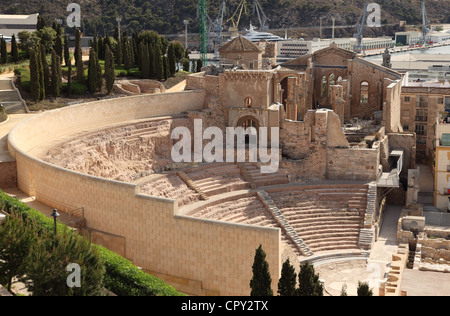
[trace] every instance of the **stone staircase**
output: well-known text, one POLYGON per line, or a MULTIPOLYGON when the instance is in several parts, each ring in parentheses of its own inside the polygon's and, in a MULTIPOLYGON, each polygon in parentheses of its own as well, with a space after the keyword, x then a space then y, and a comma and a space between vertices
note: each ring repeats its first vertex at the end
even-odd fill
POLYGON ((208 200, 209 198, 189 177, 187 174, 182 171, 178 171, 177 174, 186 184, 190 188, 198 193, 202 201, 203 200, 208 200))
POLYGON ((261 167, 259 163, 240 163, 240 167, 243 173, 248 180, 253 186, 258 187, 269 186, 283 184, 288 184, 289 180, 287 175, 279 172, 271 174, 261 174, 261 167))
POLYGON ((267 192, 262 190, 257 191, 258 196, 271 214, 279 224, 303 255, 312 257, 313 253, 296 232, 294 228, 290 225, 281 212, 277 207, 267 192))
POLYGON ((374 240, 374 228, 372 227, 373 221, 373 215, 375 211, 376 207, 376 203, 377 187, 375 183, 370 183, 368 187, 367 201, 367 205, 366 212, 364 218, 364 225, 360 231, 360 235, 358 244, 361 249, 371 250, 374 240))
POLYGON ((7 80, 0 80, 0 103, 5 109, 7 114, 22 114, 27 113, 26 108, 19 93, 15 88, 11 80, 9 79, 7 80))
POLYGON ((207 196, 212 196, 229 192, 248 188, 251 185, 241 176, 241 171, 238 165, 234 163, 217 163, 215 164, 208 164, 198 167, 184 170, 186 176, 190 178, 192 182, 200 192, 207 196))

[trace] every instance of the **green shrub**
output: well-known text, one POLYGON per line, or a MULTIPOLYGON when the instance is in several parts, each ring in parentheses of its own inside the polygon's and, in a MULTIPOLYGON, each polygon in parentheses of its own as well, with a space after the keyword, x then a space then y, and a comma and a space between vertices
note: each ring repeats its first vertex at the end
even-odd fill
MULTIPOLYGON (((173 287, 169 286, 159 279, 144 272, 134 265, 128 260, 103 247, 96 245, 100 253, 102 260, 105 264, 106 272, 104 279, 104 286, 112 292, 120 296, 147 296, 151 295, 158 296, 181 296, 183 294, 176 291, 173 287)), ((0 209, 9 213, 14 212, 26 218, 32 219, 40 229, 45 230, 52 234, 54 229, 54 221, 40 212, 15 199, 0 191, 0 209)), ((67 231, 67 226, 58 221, 57 228, 58 234, 62 234, 67 231)))

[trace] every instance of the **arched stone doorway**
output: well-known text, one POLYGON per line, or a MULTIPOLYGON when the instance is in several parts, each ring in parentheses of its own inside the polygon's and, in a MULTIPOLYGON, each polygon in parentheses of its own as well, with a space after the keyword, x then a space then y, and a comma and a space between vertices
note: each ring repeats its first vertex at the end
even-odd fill
POLYGON ((251 129, 251 134, 246 134, 245 137, 245 141, 247 145, 249 142, 250 136, 256 136, 258 141, 259 141, 259 137, 258 139, 259 133, 260 124, 259 122, 254 116, 248 115, 239 119, 235 127, 241 127, 245 130, 243 131, 246 132, 248 128, 252 127, 255 129, 251 129))

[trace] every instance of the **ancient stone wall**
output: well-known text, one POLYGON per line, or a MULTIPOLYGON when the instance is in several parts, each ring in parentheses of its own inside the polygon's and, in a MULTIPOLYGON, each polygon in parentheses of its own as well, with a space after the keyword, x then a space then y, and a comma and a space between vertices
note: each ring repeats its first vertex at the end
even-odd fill
POLYGON ((16 187, 17 185, 17 176, 16 163, 17 162, 14 161, 10 162, 0 162, 0 188, 7 188, 16 187))
MULTIPOLYGON (((110 247, 146 271, 154 273, 186 293, 198 295, 249 295, 249 282, 252 276, 251 267, 256 249, 262 244, 267 256, 273 280, 278 280, 281 269, 280 229, 233 224, 190 218, 179 215, 177 201, 140 194, 137 185, 104 179, 75 172, 43 162, 36 157, 52 143, 59 142, 90 131, 151 117, 177 114, 181 112, 202 110, 204 101, 204 92, 183 92, 179 93, 122 98, 79 105, 45 113, 15 127, 9 134, 9 150, 16 158, 18 173, 18 185, 20 189, 45 204, 63 211, 84 207, 87 227, 95 236, 95 240, 110 247)), ((276 293, 276 282, 272 282, 273 289, 276 293)))

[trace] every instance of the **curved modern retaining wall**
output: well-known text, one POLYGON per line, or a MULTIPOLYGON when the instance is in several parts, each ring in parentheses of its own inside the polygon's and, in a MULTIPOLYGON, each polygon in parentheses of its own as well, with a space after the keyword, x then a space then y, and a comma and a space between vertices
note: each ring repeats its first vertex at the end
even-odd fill
MULTIPOLYGON (((174 115, 189 111, 197 111, 203 108, 205 93, 201 91, 186 91, 186 92, 119 98, 77 105, 43 113, 16 126, 9 134, 8 145, 10 153, 16 159, 19 188, 39 201, 63 211, 84 207, 87 227, 93 233, 94 241, 104 245, 131 260, 146 271, 154 274, 172 284, 179 290, 190 294, 203 295, 249 295, 255 249, 262 244, 267 256, 273 280, 278 280, 281 271, 280 248, 280 230, 192 218, 178 214, 178 203, 173 200, 141 195, 136 185, 109 180, 75 172, 49 164, 37 158, 40 153, 51 145, 83 134, 125 122, 152 117, 174 115)), ((273 281, 274 294, 277 282, 273 281)))

